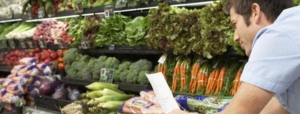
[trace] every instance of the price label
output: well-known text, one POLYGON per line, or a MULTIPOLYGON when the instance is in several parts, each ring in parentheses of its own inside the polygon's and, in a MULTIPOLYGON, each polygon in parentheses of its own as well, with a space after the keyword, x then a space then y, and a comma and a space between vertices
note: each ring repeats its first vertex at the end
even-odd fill
POLYGON ((13 39, 11 39, 7 42, 9 42, 10 48, 15 49, 16 44, 15 43, 13 39))
POLYGON ((115 48, 115 44, 111 44, 109 47, 109 50, 114 50, 115 48))
POLYGON ((114 7, 111 5, 107 5, 106 7, 105 5, 104 12, 105 18, 106 18, 110 17, 114 15, 114 7))
POLYGON ((38 10, 38 18, 44 18, 45 16, 45 14, 44 7, 40 7, 38 10))
POLYGON ((86 44, 85 42, 81 42, 81 45, 82 49, 87 49, 86 44))
POLYGON ((104 82, 111 83, 113 82, 114 70, 115 69, 110 69, 102 68, 100 71, 100 82, 104 82))
POLYGON ((33 48, 33 44, 31 40, 29 39, 26 40, 27 45, 29 48, 33 48))
POLYGON ((57 40, 59 48, 63 49, 64 47, 65 49, 64 42, 61 41, 63 40, 59 39, 57 40))
POLYGON ((39 44, 40 48, 45 48, 44 42, 40 40, 39 39, 39 44))
POLYGON ((85 43, 88 50, 90 47, 90 41, 89 40, 85 41, 85 43))
POLYGON ((26 44, 24 40, 20 40, 19 39, 21 48, 27 48, 26 44))
POLYGON ((167 54, 163 54, 159 59, 158 62, 162 64, 164 63, 167 58, 167 54))

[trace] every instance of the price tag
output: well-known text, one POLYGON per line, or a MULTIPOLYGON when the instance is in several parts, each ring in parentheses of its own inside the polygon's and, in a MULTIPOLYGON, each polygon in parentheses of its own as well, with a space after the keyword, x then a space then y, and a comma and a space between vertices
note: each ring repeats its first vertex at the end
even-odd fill
POLYGON ((59 39, 57 40, 59 48, 63 49, 64 47, 65 49, 64 42, 61 41, 63 40, 59 39))
POLYGON ((23 40, 19 40, 19 41, 21 48, 24 48, 22 49, 27 48, 25 41, 26 40, 21 39, 23 40))
POLYGON ((16 44, 15 43, 13 39, 9 39, 11 40, 8 40, 10 47, 10 48, 15 49, 16 44))
POLYGON ((88 49, 90 48, 90 41, 88 40, 86 41, 85 42, 87 50, 88 49))
POLYGON ((83 8, 82 1, 80 0, 81 1, 77 1, 76 4, 75 9, 76 13, 82 13, 83 12, 83 8))
POLYGON ((38 10, 38 18, 44 18, 45 16, 45 14, 44 7, 40 7, 38 10))
POLYGON ((39 40, 39 44, 40 48, 45 48, 44 43, 43 41, 39 40))
POLYGON ((114 71, 115 70, 111 69, 102 68, 100 71, 100 82, 104 82, 111 83, 113 82, 114 71))
POLYGON ((158 62, 162 64, 164 63, 167 57, 167 54, 164 54, 159 58, 158 62))
POLYGON ((114 7, 111 5, 107 5, 106 7, 105 5, 104 12, 105 18, 106 18, 110 17, 114 15, 114 7))
POLYGON ((111 44, 109 47, 109 50, 114 50, 115 48, 115 44, 111 44))
POLYGON ((33 44, 31 40, 29 39, 26 40, 27 45, 29 48, 33 48, 33 44))
POLYGON ((81 45, 82 49, 87 49, 86 44, 85 42, 81 42, 81 45))

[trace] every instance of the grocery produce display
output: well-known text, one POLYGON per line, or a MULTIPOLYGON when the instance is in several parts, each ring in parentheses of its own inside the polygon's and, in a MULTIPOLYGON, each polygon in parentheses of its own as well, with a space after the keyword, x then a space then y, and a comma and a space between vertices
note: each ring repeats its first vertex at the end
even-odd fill
POLYGON ((10 74, 0 79, 0 85, 1 89, 0 100, 6 103, 5 109, 16 112, 19 105, 23 103, 27 106, 35 106, 58 111, 64 114, 95 114, 138 113, 165 114, 164 110, 158 101, 146 74, 161 72, 174 95, 175 100, 183 109, 204 114, 209 114, 223 110, 227 105, 236 92, 240 85, 240 77, 246 61, 241 47, 233 41, 233 28, 229 27, 230 17, 222 11, 224 0, 212 2, 206 6, 178 7, 171 5, 189 2, 196 2, 192 0, 178 0, 172 1, 152 0, 33 0, 14 0, 4 5, 0 5, 0 20, 20 18, 16 14, 22 14, 22 22, 14 22, 0 23, 0 69, 4 68, 7 70, 0 70, 0 73, 6 71, 10 74), (73 16, 75 17, 55 20, 54 17, 73 16), (149 8, 144 11, 137 8, 156 6, 158 8, 149 8), (40 19, 44 21, 36 23, 33 19, 40 19), (11 11, 6 8, 15 8, 17 11, 11 11), (17 7, 15 3, 19 3, 22 5, 17 7), (155 53, 149 51, 160 51, 155 53), (18 7, 22 9, 20 13, 18 7), (136 91, 129 90, 136 89, 136 91))

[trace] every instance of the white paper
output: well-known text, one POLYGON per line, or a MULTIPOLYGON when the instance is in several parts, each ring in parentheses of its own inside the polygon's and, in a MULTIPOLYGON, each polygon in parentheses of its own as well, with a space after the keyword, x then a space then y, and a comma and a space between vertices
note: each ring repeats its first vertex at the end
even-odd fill
POLYGON ((177 103, 174 98, 172 93, 163 75, 161 72, 157 72, 159 73, 147 74, 146 75, 156 95, 156 98, 161 106, 164 112, 167 113, 167 114, 175 109, 180 109, 177 103))
POLYGON ((159 58, 158 62, 162 64, 164 63, 167 57, 167 54, 164 54, 159 58))

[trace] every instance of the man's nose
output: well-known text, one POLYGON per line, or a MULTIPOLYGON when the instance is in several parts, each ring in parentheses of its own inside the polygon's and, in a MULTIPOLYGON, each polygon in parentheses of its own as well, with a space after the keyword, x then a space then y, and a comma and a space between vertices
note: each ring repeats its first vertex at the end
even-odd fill
POLYGON ((239 35, 238 35, 236 30, 235 29, 234 36, 234 40, 237 44, 238 43, 240 39, 239 35))

